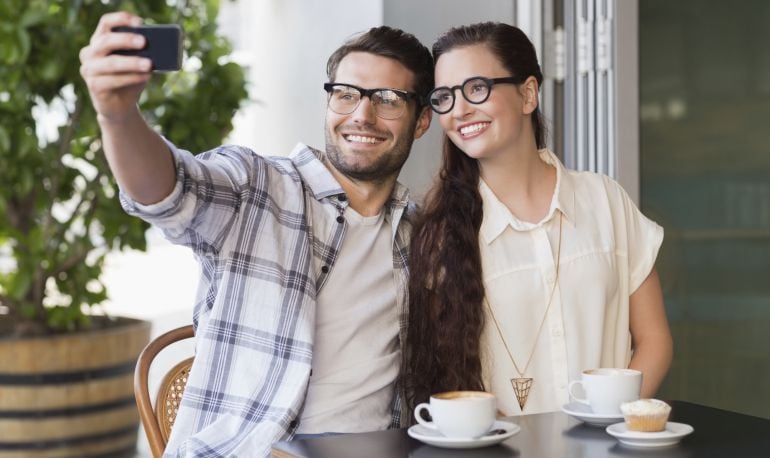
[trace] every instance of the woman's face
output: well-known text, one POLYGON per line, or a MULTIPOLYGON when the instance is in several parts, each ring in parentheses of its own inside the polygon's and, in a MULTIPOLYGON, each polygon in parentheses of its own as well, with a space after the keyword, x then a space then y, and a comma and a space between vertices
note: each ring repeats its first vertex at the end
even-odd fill
MULTIPOLYGON (((460 89, 454 90, 455 100, 452 110, 439 116, 442 127, 452 142, 470 157, 481 160, 495 157, 506 152, 526 147, 535 143, 529 116, 537 105, 537 87, 533 77, 521 86, 507 83, 495 84, 491 89, 488 100, 480 104, 471 104, 462 95, 460 89), (534 82, 534 94, 531 87, 534 82)), ((490 78, 508 77, 513 76, 503 66, 494 54, 485 45, 479 44, 454 49, 440 56, 435 67, 436 87, 451 87, 461 85, 468 78, 479 76, 490 78)))

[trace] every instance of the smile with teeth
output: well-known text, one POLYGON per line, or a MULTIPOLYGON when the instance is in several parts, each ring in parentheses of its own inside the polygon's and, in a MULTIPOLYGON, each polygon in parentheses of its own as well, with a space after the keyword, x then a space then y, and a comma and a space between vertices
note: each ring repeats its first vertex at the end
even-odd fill
POLYGON ((375 137, 360 135, 351 134, 349 135, 344 135, 345 139, 350 142, 361 143, 374 144, 382 142, 384 140, 379 138, 375 137))
POLYGON ((490 123, 488 122, 480 122, 460 127, 459 131, 463 137, 468 136, 478 133, 487 128, 490 123))

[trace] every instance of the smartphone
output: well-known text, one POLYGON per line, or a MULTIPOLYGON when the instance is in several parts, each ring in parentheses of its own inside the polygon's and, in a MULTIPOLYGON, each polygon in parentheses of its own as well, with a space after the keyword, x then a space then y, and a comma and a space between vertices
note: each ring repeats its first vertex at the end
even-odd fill
POLYGON ((126 55, 132 55, 149 58, 152 62, 152 70, 156 72, 175 71, 181 69, 182 59, 182 31, 180 26, 175 24, 163 24, 161 25, 145 25, 136 27, 120 26, 112 29, 113 32, 127 32, 140 34, 144 36, 146 42, 145 47, 141 49, 121 50, 115 51, 114 54, 126 55))

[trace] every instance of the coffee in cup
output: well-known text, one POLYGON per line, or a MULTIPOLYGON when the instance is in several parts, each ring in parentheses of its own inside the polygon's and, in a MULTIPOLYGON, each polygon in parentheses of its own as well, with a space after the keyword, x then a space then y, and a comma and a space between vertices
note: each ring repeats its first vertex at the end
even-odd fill
POLYGON ((597 369, 586 370, 581 373, 581 380, 570 382, 568 389, 570 396, 576 401, 590 406, 594 413, 606 415, 621 415, 620 407, 622 403, 639 399, 642 380, 642 372, 632 369, 601 368, 597 369), (582 398, 573 393, 573 388, 578 385, 582 386, 587 397, 582 398))
POLYGON ((429 403, 422 403, 415 407, 414 414, 419 424, 430 429, 437 430, 446 437, 457 438, 475 438, 480 437, 487 433, 493 425, 496 417, 496 399, 491 393, 479 391, 453 391, 431 395, 429 403), (423 419, 421 415, 422 410, 427 410, 434 421, 430 422, 423 419))

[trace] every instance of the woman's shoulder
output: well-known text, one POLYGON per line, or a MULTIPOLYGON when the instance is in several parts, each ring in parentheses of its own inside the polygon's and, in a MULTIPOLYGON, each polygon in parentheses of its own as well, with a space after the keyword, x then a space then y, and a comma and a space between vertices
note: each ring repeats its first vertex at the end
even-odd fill
POLYGON ((569 170, 565 175, 573 190, 576 203, 580 203, 580 207, 591 209, 592 212, 599 212, 603 207, 609 214, 622 215, 636 207, 627 192, 618 181, 607 175, 594 172, 569 170))
POLYGON ((609 176, 604 174, 595 172, 570 170, 565 168, 565 177, 570 181, 572 186, 578 194, 583 194, 589 197, 596 197, 596 194, 603 195, 621 196, 627 193, 618 182, 609 176))

